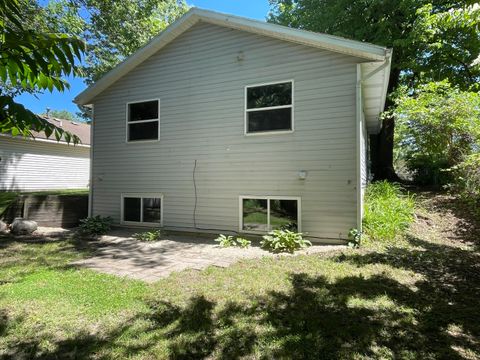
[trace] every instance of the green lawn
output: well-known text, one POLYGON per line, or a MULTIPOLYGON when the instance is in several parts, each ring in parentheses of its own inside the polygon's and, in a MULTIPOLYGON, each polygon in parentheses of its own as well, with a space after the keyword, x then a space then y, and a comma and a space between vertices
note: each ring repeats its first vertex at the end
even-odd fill
POLYGON ((64 190, 41 191, 35 192, 18 192, 4 191, 0 191, 0 214, 2 214, 9 205, 20 195, 84 195, 88 194, 88 189, 66 189, 64 190))
POLYGON ((29 243, 0 238, 0 358, 96 358, 107 359, 130 358, 152 359, 177 358, 211 358, 234 359, 239 357, 274 359, 308 358, 377 359, 474 359, 480 357, 480 317, 479 306, 480 280, 480 258, 478 237, 466 237, 479 232, 470 221, 452 212, 449 201, 428 199, 409 235, 401 244, 381 250, 349 250, 328 254, 243 261, 226 269, 210 268, 200 272, 191 270, 175 274, 152 285, 70 267, 69 262, 89 255, 88 243, 67 240, 50 243, 29 243))

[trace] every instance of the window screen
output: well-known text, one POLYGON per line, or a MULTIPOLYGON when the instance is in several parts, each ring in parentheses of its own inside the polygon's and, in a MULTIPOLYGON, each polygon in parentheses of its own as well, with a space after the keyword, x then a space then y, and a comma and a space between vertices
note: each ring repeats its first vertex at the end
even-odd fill
POLYGON ((254 133, 274 131, 288 131, 293 130, 292 116, 293 106, 293 89, 292 82, 284 82, 286 83, 271 84, 267 85, 247 87, 246 94, 246 117, 247 125, 246 127, 247 133, 254 133))
POLYGON ((127 117, 127 141, 132 142, 146 140, 158 140, 159 132, 159 101, 157 100, 142 102, 128 104, 127 117))

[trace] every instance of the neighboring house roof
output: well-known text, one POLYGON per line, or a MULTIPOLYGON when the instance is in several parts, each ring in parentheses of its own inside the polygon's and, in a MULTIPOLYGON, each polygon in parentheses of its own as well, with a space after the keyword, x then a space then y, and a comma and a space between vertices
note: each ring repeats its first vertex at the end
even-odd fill
MULTIPOLYGON (((90 125, 82 122, 78 122, 69 120, 56 118, 40 115, 41 118, 58 127, 59 127, 68 132, 79 137, 81 141, 81 145, 90 146, 90 125)), ((40 132, 32 131, 33 136, 37 139, 51 140, 57 142, 53 134, 48 139, 44 132, 40 132)), ((63 139, 59 142, 66 143, 63 139)))
MULTIPOLYGON (((81 146, 90 147, 90 136, 91 126, 85 123, 68 120, 49 117, 42 115, 37 115, 52 124, 63 129, 68 132, 79 137, 81 142, 81 143, 76 146, 81 146)), ((53 134, 48 139, 44 132, 31 131, 33 138, 29 138, 27 139, 36 140, 57 143, 67 144, 63 139, 58 142, 53 134)), ((5 136, 12 136, 7 134, 0 134, 0 135, 5 136)), ((21 136, 17 136, 17 138, 21 138, 21 136)))
POLYGON ((91 104, 94 98, 141 63, 156 53, 183 33, 199 22, 203 22, 216 25, 244 31, 256 34, 327 50, 359 58, 359 63, 374 64, 367 69, 363 72, 370 74, 369 78, 364 81, 365 107, 365 116, 370 129, 377 132, 379 128, 379 115, 383 110, 387 89, 392 51, 387 48, 363 42, 351 40, 340 37, 291 28, 265 22, 196 8, 192 9, 168 27, 161 33, 109 72, 94 84, 81 93, 74 99, 75 103, 82 105, 91 104))

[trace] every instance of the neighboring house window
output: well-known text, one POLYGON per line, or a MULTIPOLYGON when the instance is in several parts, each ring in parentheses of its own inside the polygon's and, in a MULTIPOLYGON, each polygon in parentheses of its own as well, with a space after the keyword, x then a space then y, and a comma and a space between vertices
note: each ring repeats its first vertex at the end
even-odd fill
POLYGON ((150 140, 159 140, 159 130, 160 100, 150 100, 148 101, 136 102, 127 104, 127 141, 132 142, 150 140))
POLYGON ((249 86, 246 87, 245 102, 245 134, 252 134, 270 132, 289 132, 293 131, 293 81, 249 86))
POLYGON ((163 196, 156 194, 122 194, 122 223, 136 223, 141 224, 162 225, 163 221, 163 196))
POLYGON ((284 197, 266 197, 240 196, 240 230, 247 232, 266 232, 272 230, 279 229, 296 231, 300 231, 301 224, 300 217, 300 198, 284 197))

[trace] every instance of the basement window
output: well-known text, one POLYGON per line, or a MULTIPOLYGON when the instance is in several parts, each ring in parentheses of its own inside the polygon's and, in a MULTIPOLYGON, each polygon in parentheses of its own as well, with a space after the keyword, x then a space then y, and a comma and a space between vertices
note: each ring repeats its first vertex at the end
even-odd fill
POLYGON ((122 224, 140 224, 161 226, 163 222, 163 195, 155 194, 123 194, 121 207, 122 219, 122 224))
POLYGON ((153 141, 159 140, 160 126, 159 128, 160 114, 160 100, 150 100, 147 101, 127 103, 127 142, 153 141))
POLYGON ((245 87, 245 134, 256 134, 278 132, 293 132, 293 81, 286 81, 288 82, 273 83, 249 86, 245 87))
POLYGON ((244 232, 263 233, 273 230, 279 229, 283 230, 300 231, 300 198, 286 197, 262 197, 240 196, 240 230, 244 232))

